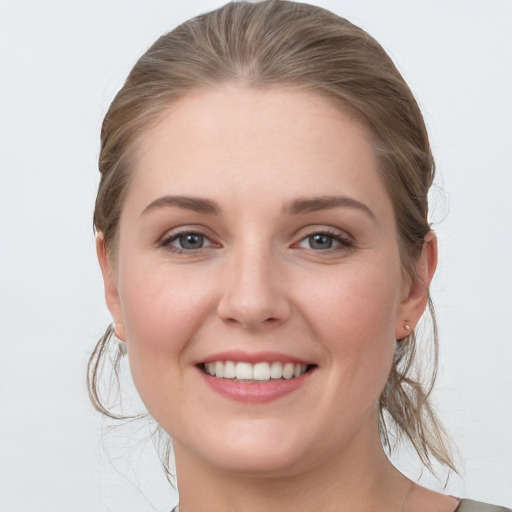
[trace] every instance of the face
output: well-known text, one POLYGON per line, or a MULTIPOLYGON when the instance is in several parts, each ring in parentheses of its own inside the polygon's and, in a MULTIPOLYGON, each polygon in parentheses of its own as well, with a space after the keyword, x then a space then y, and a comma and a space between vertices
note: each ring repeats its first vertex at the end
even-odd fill
POLYGON ((237 471, 290 473, 339 456, 354 446, 366 446, 378 439, 376 404, 390 372, 396 339, 407 335, 404 324, 414 326, 424 306, 424 296, 402 275, 392 203, 381 181, 370 135, 360 123, 318 95, 288 90, 256 90, 228 85, 194 92, 170 107, 158 124, 140 138, 136 153, 135 168, 120 219, 117 260, 110 265, 100 240, 98 247, 105 280, 107 301, 121 338, 126 340, 133 379, 150 413, 173 438, 177 457, 198 461, 205 466, 237 471))

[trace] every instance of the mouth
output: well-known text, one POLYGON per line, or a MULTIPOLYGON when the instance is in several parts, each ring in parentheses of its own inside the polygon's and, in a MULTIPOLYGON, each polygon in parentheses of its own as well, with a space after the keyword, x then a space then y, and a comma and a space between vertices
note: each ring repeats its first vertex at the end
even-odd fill
POLYGON ((228 379, 235 382, 254 383, 262 383, 296 379, 313 370, 316 365, 310 364, 300 364, 292 362, 260 362, 253 364, 241 361, 226 361, 218 360, 199 364, 198 367, 204 373, 212 377, 219 379, 228 379))

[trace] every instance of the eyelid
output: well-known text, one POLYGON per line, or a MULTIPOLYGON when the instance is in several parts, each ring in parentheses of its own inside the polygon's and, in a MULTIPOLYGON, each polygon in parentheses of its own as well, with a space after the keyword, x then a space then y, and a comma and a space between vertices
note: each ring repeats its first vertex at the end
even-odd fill
MULTIPOLYGON (((305 227, 299 230, 294 238, 296 241, 291 245, 296 247, 315 252, 322 252, 326 253, 334 251, 354 249, 356 245, 354 238, 345 231, 334 227, 322 225, 315 225, 305 227), (331 237, 337 242, 336 246, 326 249, 316 249, 301 247, 301 244, 311 237, 316 235, 323 235, 331 237)), ((165 234, 158 239, 157 245, 172 252, 181 253, 198 253, 205 249, 212 247, 221 247, 221 244, 216 242, 214 236, 210 234, 210 230, 200 225, 192 225, 188 226, 182 226, 168 230, 165 234), (170 244, 182 236, 185 236, 191 234, 201 235, 207 244, 197 249, 189 249, 177 247, 170 244)))
POLYGON ((327 253, 332 251, 336 251, 342 249, 346 250, 355 248, 356 244, 354 238, 345 231, 340 229, 327 226, 317 226, 308 226, 307 228, 301 229, 298 235, 298 241, 293 245, 299 245, 298 247, 320 253, 321 252, 327 253), (333 247, 326 249, 317 250, 300 246, 304 242, 309 238, 316 235, 322 235, 332 237, 337 243, 336 247, 333 247))
POLYGON ((157 245, 172 252, 179 253, 198 253, 213 246, 220 247, 213 239, 212 235, 208 234, 208 230, 200 226, 195 226, 183 226, 169 230, 157 241, 157 245), (200 235, 208 243, 205 245, 197 249, 189 249, 173 246, 171 243, 183 236, 189 235, 191 234, 200 235))

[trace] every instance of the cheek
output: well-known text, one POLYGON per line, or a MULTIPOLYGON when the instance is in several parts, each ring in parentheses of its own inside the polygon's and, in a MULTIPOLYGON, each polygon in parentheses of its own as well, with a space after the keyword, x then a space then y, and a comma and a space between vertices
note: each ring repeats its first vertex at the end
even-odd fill
POLYGON ((190 341, 201 325, 206 322, 211 310, 211 295, 207 284, 196 275, 183 272, 171 272, 160 265, 155 265, 126 261, 126 265, 119 269, 122 286, 120 293, 126 332, 129 362, 134 382, 149 411, 153 414, 158 403, 160 391, 164 389, 179 396, 177 385, 187 362, 186 349, 190 341))
POLYGON ((362 263, 341 268, 336 272, 331 273, 328 279, 323 280, 324 286, 320 288, 318 277, 310 282, 305 282, 301 295, 307 299, 311 309, 317 318, 315 324, 321 326, 329 339, 338 338, 341 346, 354 344, 358 346, 363 340, 381 338, 394 338, 395 319, 400 301, 401 289, 401 276, 399 266, 390 264, 373 265, 362 263), (341 339, 342 334, 347 338, 341 339))
MULTIPOLYGON (((317 291, 311 293, 309 302, 315 306, 310 309, 310 324, 316 330, 315 337, 322 341, 330 358, 330 364, 337 370, 334 375, 343 380, 344 389, 351 389, 355 395, 359 391, 378 397, 386 382, 393 360, 395 345, 395 326, 401 291, 401 273, 398 265, 362 265, 340 270, 339 274, 333 275, 327 288, 323 292, 317 291)), ((310 290, 314 289, 311 282, 310 290)))
POLYGON ((119 273, 121 286, 120 294, 128 340, 131 344, 143 344, 154 349, 177 351, 187 339, 203 315, 207 314, 207 305, 211 299, 208 284, 201 273, 189 271, 185 268, 172 268, 159 258, 154 259, 137 257, 130 258, 128 250, 124 261, 120 262, 119 273))

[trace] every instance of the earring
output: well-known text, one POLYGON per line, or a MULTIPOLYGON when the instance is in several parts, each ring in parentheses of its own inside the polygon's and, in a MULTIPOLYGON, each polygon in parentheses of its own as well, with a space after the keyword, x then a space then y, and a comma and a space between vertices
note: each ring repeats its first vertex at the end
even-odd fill
MULTIPOLYGON (((411 329, 409 325, 410 324, 405 323, 403 326, 403 327, 406 331, 410 331, 411 329)), ((409 336, 409 334, 407 334, 407 335, 403 337, 396 340, 399 344, 401 342, 409 336)))

